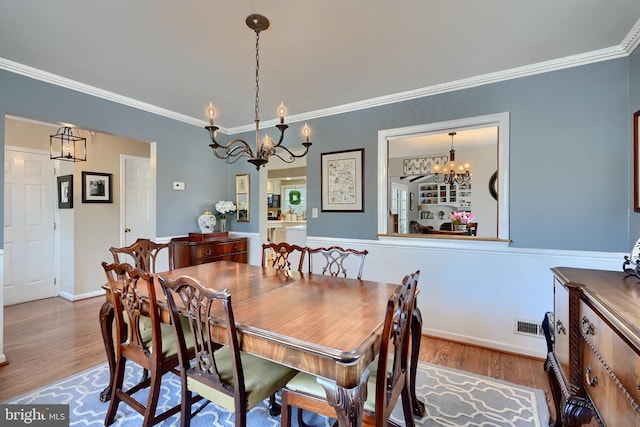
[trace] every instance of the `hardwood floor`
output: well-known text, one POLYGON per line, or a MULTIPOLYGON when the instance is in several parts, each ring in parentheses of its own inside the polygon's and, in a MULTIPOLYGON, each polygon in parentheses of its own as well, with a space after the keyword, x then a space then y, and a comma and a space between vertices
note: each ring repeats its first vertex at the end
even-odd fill
MULTIPOLYGON (((5 307, 4 314, 4 351, 9 363, 0 367, 0 402, 94 366, 106 360, 98 319, 99 310, 105 298, 98 297, 72 302, 59 297, 5 307)), ((542 360, 517 355, 431 337, 423 336, 420 348, 420 360, 544 390, 550 403, 550 391, 542 360)))

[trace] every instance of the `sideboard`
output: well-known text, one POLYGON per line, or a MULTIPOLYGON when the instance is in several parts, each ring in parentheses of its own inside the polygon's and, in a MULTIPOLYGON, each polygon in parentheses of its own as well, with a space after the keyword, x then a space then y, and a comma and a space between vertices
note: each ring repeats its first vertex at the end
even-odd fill
POLYGON ((187 236, 174 238, 171 241, 174 268, 178 268, 223 260, 246 263, 247 261, 247 254, 248 238, 235 238, 229 237, 227 232, 215 232, 213 233, 191 233, 187 236))
POLYGON ((548 374, 556 410, 556 426, 577 426, 592 422, 612 427, 640 426, 640 323, 640 279, 621 272, 560 267, 552 268, 554 276, 554 312, 549 314, 548 352, 545 368, 548 374))

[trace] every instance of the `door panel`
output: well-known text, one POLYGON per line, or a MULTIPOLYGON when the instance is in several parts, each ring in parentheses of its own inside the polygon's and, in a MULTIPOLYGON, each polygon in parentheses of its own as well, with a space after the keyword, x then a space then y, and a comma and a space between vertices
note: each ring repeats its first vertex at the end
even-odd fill
POLYGON ((54 281, 54 206, 53 163, 46 154, 18 151, 7 149, 5 153, 5 171, 4 254, 5 265, 4 270, 4 304, 8 305, 56 296, 58 291, 54 281))
POLYGON ((125 246, 132 244, 139 238, 150 238, 154 237, 154 231, 153 226, 155 222, 155 206, 153 206, 151 171, 150 170, 150 158, 124 157, 124 219, 123 230, 124 236, 123 241, 125 246))

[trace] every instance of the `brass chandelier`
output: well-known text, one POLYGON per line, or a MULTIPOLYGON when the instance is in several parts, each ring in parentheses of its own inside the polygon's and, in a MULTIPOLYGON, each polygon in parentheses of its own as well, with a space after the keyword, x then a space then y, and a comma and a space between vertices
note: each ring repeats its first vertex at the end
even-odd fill
POLYGON ((312 144, 309 140, 310 128, 306 123, 303 128, 303 134, 305 139, 302 143, 305 152, 296 155, 282 144, 285 132, 288 127, 283 121, 287 110, 282 102, 278 108, 278 113, 280 121, 276 126, 281 133, 276 144, 267 134, 260 142, 259 93, 259 32, 269 28, 269 20, 262 15, 252 14, 246 18, 246 25, 254 31, 256 35, 255 100, 255 152, 247 142, 240 138, 234 139, 225 145, 216 142, 216 133, 219 128, 213 124, 216 111, 212 103, 208 105, 207 114, 210 124, 204 128, 208 130, 212 142, 209 146, 211 147, 215 156, 230 164, 234 163, 241 157, 247 157, 249 162, 256 166, 257 171, 268 162, 271 156, 275 156, 287 163, 291 163, 297 158, 305 156, 312 144))
POLYGON ((471 170, 473 167, 473 162, 469 161, 458 163, 455 160, 455 151, 453 142, 453 138, 456 134, 456 132, 451 132, 447 135, 451 136, 451 147, 449 157, 449 161, 445 164, 441 164, 438 162, 432 166, 431 171, 434 175, 434 181, 437 183, 443 183, 451 185, 464 183, 465 182, 469 182, 471 178, 471 170))

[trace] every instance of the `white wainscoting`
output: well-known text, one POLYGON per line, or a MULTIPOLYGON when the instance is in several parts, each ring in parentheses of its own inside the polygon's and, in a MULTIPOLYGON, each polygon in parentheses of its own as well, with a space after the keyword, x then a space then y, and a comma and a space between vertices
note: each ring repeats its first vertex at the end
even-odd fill
MULTIPOLYGON (((408 238, 382 238, 378 240, 342 239, 307 236, 307 245, 313 247, 334 245, 369 251, 364 266, 363 279, 399 283, 406 274, 420 270, 418 305, 422 313, 424 334, 540 358, 546 357, 546 344, 543 337, 533 337, 514 333, 514 322, 520 320, 541 323, 545 313, 553 310, 553 278, 551 268, 557 266, 614 270, 620 270, 625 253, 612 253, 512 248, 503 242, 477 242, 408 238)), ((259 265, 261 246, 256 234, 246 233, 232 234, 249 238, 249 263, 259 265)))

